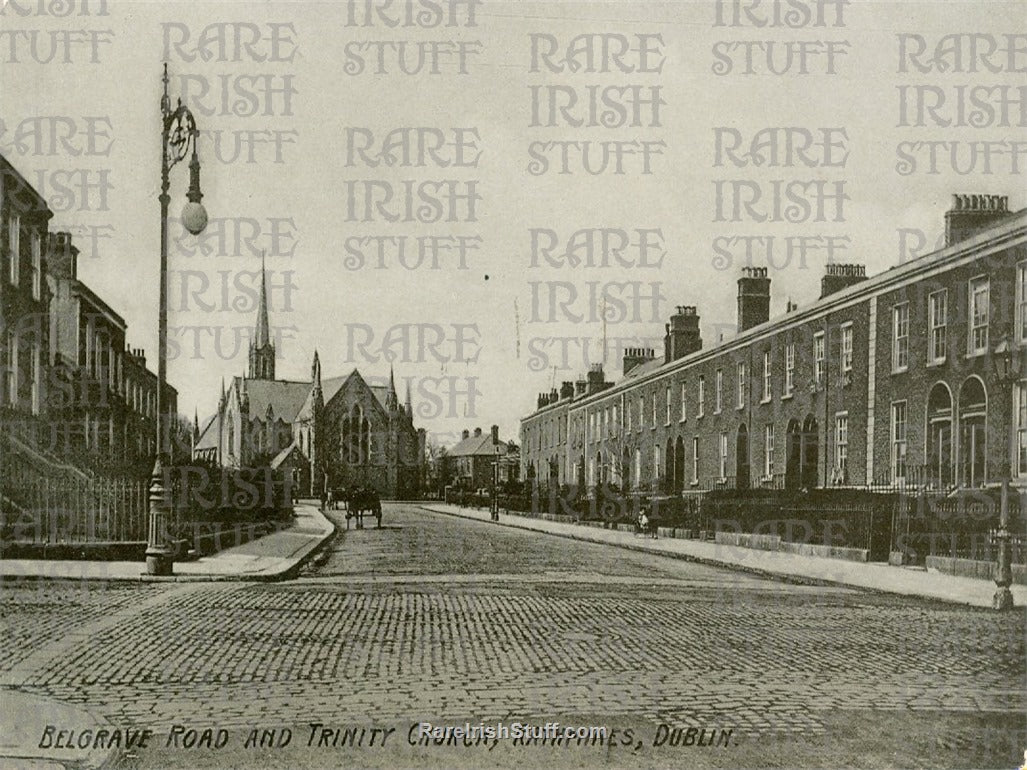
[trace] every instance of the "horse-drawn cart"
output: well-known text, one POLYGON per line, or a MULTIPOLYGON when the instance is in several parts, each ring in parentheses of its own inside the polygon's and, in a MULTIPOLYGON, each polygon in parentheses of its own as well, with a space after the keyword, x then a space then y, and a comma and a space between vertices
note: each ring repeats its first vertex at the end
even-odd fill
POLYGON ((382 510, 380 498, 376 490, 369 488, 355 488, 351 489, 342 488, 333 490, 333 497, 344 505, 347 528, 348 530, 351 520, 355 519, 356 529, 362 529, 364 525, 364 515, 371 515, 375 516, 377 528, 381 528, 382 510))

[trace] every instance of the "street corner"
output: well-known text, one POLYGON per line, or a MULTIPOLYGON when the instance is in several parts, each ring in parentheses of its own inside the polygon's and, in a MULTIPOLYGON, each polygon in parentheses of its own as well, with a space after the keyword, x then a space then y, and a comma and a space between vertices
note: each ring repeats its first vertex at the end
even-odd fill
POLYGON ((132 726, 115 726, 94 712, 77 705, 4 687, 0 692, 3 707, 0 711, 0 766, 37 769, 71 767, 89 770, 106 766, 119 752, 140 747, 149 739, 149 730, 132 726))

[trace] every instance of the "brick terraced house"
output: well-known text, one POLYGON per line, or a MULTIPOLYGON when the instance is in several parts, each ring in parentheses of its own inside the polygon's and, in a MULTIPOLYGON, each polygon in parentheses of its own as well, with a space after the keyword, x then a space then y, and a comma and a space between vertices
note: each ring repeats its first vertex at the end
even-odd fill
POLYGON ((943 489, 976 488, 998 484, 1008 458, 1014 485, 1027 488, 1027 305, 1027 210, 1010 213, 1006 197, 958 194, 945 217, 946 247, 869 278, 861 265, 828 265, 817 302, 770 320, 770 279, 765 268, 746 268, 738 282, 738 335, 709 349, 703 349, 696 307, 680 306, 667 324, 663 356, 647 348, 626 351, 621 381, 609 384, 598 366, 583 380, 539 396, 536 411, 520 421, 522 477, 589 488, 606 482, 631 490, 675 493, 695 489, 766 487, 794 488, 896 486, 943 489), (991 355, 1004 340, 1018 352, 1019 375, 1008 399, 997 379, 991 355))

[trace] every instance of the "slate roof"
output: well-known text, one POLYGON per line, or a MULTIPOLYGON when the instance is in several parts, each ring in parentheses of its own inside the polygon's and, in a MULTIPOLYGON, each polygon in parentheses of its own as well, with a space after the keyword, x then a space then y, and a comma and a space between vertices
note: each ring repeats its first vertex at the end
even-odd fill
MULTIPOLYGON (((258 380, 246 378, 245 387, 249 402, 249 413, 251 417, 263 419, 270 404, 275 418, 290 423, 294 421, 310 392, 311 386, 310 382, 300 382, 280 380, 258 380)), ((232 385, 240 391, 243 378, 235 377, 232 385)))
MULTIPOLYGON (((473 456, 480 456, 484 455, 492 457, 496 454, 492 439, 491 433, 483 433, 479 436, 470 435, 467 439, 463 439, 445 453, 447 457, 473 456)), ((500 440, 499 446, 501 456, 505 455, 509 449, 507 443, 500 440)))
POLYGON ((655 371, 665 364, 662 356, 649 361, 639 364, 633 368, 625 375, 624 379, 628 379, 638 377, 649 373, 655 371))
POLYGON ((277 469, 294 451, 299 453, 299 446, 294 440, 290 445, 283 449, 274 457, 270 463, 270 467, 273 469, 277 469))
POLYGON ((216 448, 218 440, 218 431, 215 429, 211 429, 218 421, 218 416, 214 415, 206 421, 204 427, 200 430, 200 434, 196 443, 195 449, 203 449, 216 448))

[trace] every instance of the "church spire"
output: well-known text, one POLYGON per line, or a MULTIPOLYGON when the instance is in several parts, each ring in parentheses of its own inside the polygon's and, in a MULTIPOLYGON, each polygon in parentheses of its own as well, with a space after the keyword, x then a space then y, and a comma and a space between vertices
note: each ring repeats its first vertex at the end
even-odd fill
POLYGON ((411 391, 411 386, 408 378, 406 385, 406 397, 405 401, 406 411, 409 417, 412 418, 413 416, 412 404, 411 391))
POLYGON ((313 387, 317 389, 321 389, 321 367, 319 359, 319 355, 317 350, 315 347, 312 364, 311 377, 313 387))
POLYGON ((258 349, 262 348, 268 344, 270 338, 268 308, 266 285, 265 252, 262 251, 261 284, 258 312, 254 337, 254 346, 258 349))
POLYGON ((266 283, 265 252, 262 251, 261 284, 257 318, 253 338, 250 344, 249 357, 249 370, 248 374, 251 379, 268 380, 275 380, 275 350, 270 338, 268 303, 266 283))
POLYGON ((389 409, 398 409, 399 405, 394 378, 394 369, 392 364, 390 362, 390 374, 387 398, 387 405, 389 409))

